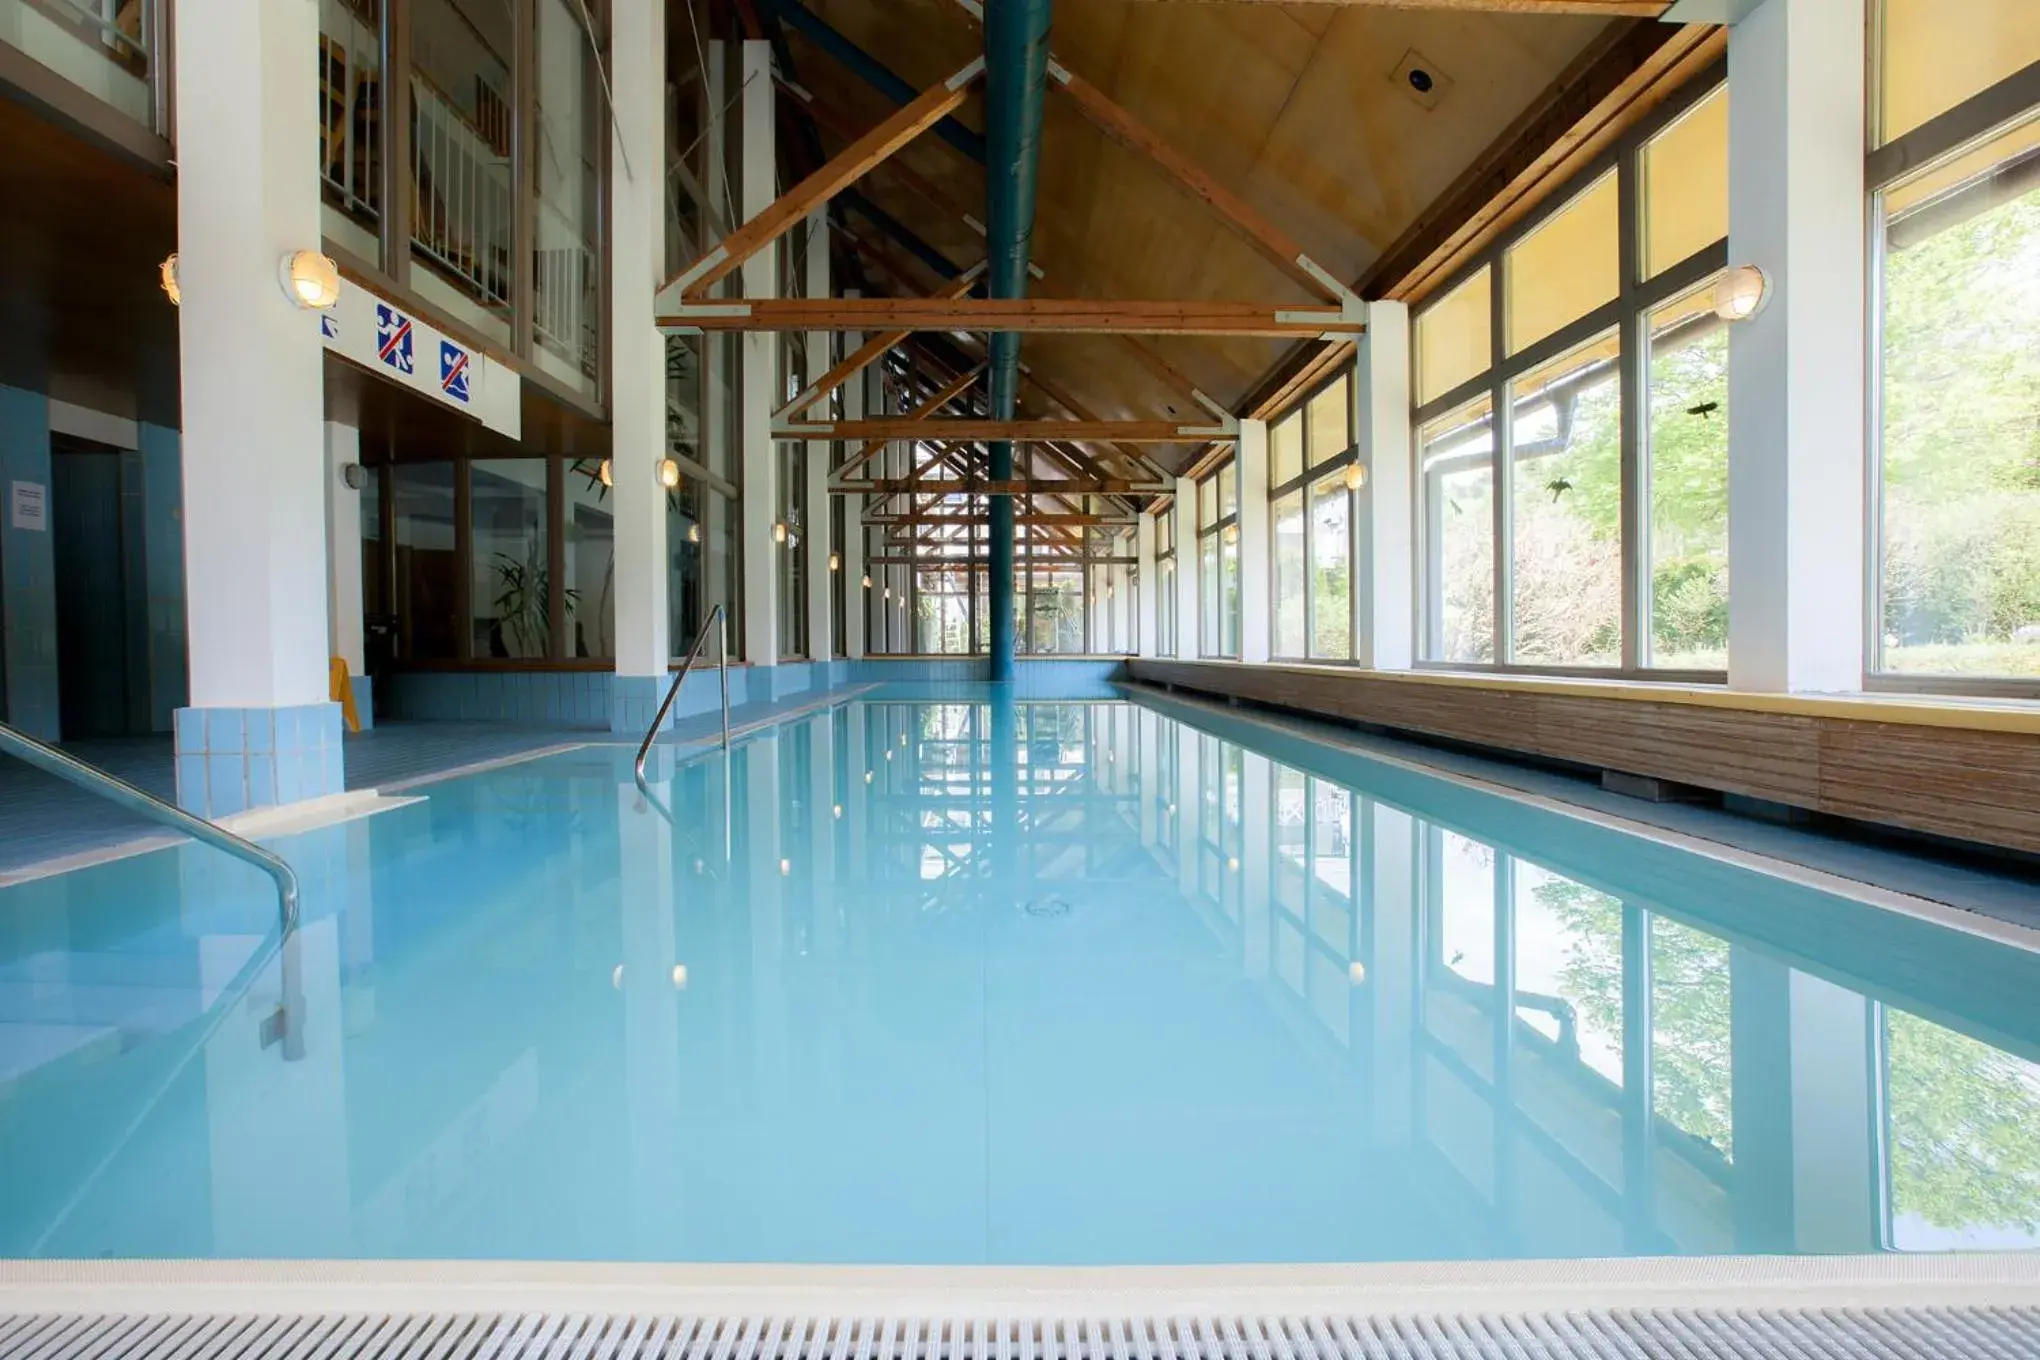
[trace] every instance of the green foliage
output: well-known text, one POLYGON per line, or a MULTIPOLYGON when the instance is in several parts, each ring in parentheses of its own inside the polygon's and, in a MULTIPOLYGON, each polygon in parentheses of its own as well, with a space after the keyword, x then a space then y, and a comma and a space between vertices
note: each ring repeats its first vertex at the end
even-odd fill
POLYGON ((1895 1215, 1915 1216, 1942 1230, 1993 1228, 2040 1234, 2040 1111, 2040 1074, 2029 1064, 1971 1038, 1899 1011, 1887 1012, 1892 1201, 1895 1215))

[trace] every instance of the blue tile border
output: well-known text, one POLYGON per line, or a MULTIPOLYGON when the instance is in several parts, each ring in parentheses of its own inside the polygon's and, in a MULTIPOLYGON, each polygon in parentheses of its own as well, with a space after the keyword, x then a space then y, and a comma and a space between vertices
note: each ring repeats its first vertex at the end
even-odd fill
POLYGON ((340 704, 326 702, 276 708, 182 708, 173 713, 177 804, 203 817, 217 818, 256 808, 282 805, 343 792, 345 785, 340 704))

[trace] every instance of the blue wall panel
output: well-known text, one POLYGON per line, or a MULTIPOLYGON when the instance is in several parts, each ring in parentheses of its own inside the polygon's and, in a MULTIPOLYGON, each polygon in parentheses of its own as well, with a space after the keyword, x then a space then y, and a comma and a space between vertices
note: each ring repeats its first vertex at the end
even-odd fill
POLYGON ((170 731, 173 711, 188 704, 188 656, 186 636, 186 603, 181 502, 181 436, 174 430, 142 423, 139 434, 143 489, 143 528, 147 589, 146 607, 151 731, 170 731))

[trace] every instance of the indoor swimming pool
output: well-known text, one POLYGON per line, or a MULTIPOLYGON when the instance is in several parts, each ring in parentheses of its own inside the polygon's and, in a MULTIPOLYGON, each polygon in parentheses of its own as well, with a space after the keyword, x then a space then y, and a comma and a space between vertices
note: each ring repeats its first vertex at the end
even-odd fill
POLYGON ((371 1258, 960 1265, 1288 1263, 2016 1249, 2040 1244, 2040 956, 2006 943, 1240 717, 1153 700, 1015 701, 963 686, 939 699, 883 688, 748 736, 727 755, 655 753, 647 798, 623 746, 595 745, 428 785, 411 805, 274 842, 304 878, 304 921, 290 943, 302 1057, 262 1040, 283 993, 268 880, 199 847, 158 851, 0 889, 0 1257, 371 1258))

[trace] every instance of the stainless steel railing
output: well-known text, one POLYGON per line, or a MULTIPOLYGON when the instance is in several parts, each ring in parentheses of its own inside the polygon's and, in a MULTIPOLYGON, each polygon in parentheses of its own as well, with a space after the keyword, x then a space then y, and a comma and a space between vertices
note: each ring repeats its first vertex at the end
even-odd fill
POLYGON ((18 730, 0 722, 0 749, 58 778, 96 794, 135 814, 169 827, 261 870, 274 881, 279 905, 279 941, 284 963, 284 1004, 275 1018, 275 1038, 283 1042, 285 1058, 295 1060, 303 1055, 301 986, 296 985, 296 951, 293 937, 299 925, 300 894, 298 878, 289 864, 274 853, 18 730))
POLYGON ((727 618, 723 605, 717 604, 709 612, 695 641, 674 678, 637 752, 634 764, 635 779, 641 790, 646 790, 645 768, 649 753, 692 667, 703 651, 713 624, 718 644, 718 667, 721 684, 722 719, 722 749, 727 752, 730 746, 730 724, 728 678, 727 618))

